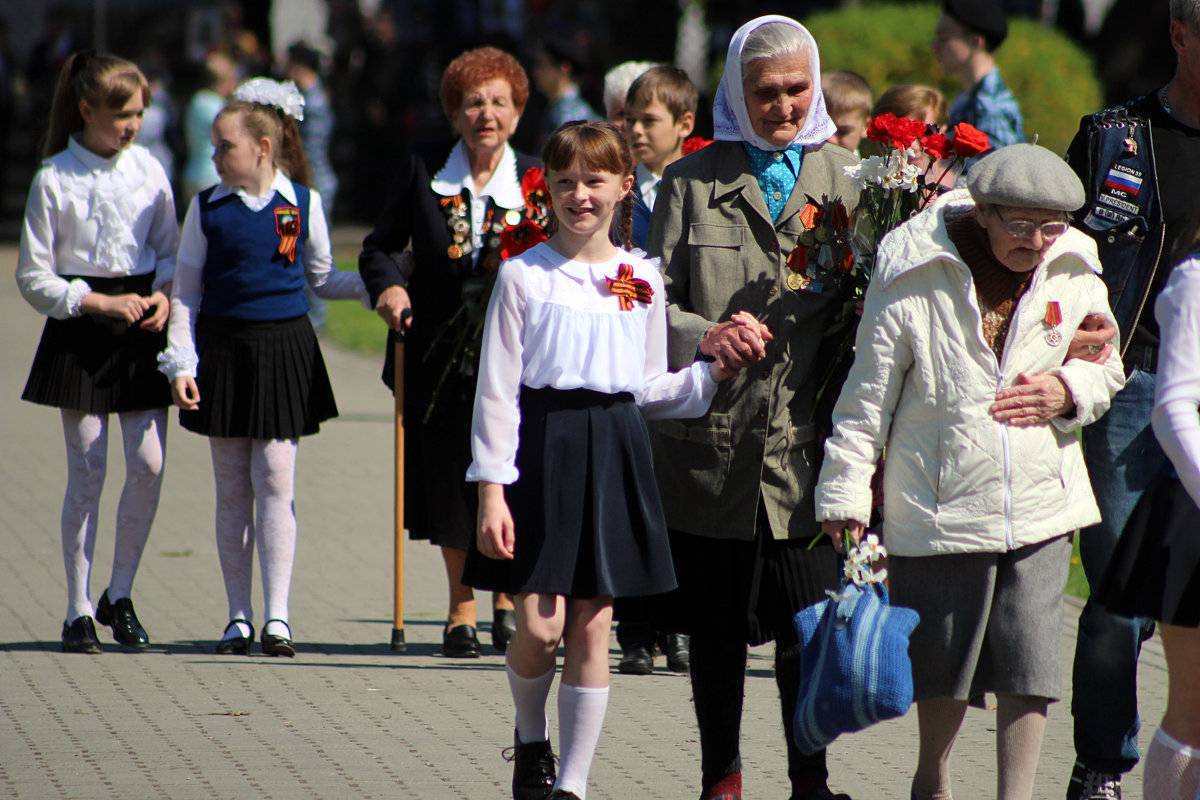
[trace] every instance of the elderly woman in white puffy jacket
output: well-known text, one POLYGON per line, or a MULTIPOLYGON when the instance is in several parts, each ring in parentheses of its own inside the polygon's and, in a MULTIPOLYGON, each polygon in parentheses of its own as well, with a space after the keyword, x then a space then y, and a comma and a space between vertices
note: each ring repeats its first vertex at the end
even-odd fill
POLYGON ((1062 601, 1070 555, 1069 534, 1100 519, 1075 432, 1104 413, 1124 380, 1120 358, 1113 354, 1101 363, 1066 357, 1070 339, 1089 314, 1111 315, 1093 239, 1067 226, 1066 213, 1084 204, 1084 189, 1065 162, 1045 148, 1021 143, 994 151, 972 168, 967 189, 951 192, 883 239, 858 333, 855 362, 838 401, 815 499, 818 517, 839 548, 844 529, 856 541, 871 513, 871 476, 886 445, 883 539, 888 551, 892 601, 917 610, 922 618, 910 641, 921 746, 911 792, 914 799, 951 798, 949 755, 970 697, 993 691, 998 699, 997 751, 1000 800, 1030 799, 1047 709, 1059 692, 1062 601))

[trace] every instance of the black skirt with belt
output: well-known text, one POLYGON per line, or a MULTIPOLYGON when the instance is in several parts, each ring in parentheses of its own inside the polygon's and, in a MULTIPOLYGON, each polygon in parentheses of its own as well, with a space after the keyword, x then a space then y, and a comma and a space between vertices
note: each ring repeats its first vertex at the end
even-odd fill
MULTIPOLYGON (((38 404, 94 414, 103 414, 163 408, 171 404, 170 383, 157 369, 157 354, 167 347, 166 331, 152 332, 123 320, 99 314, 84 314, 66 319, 47 319, 22 396, 24 400, 38 404)), ((153 273, 143 275, 106 278, 87 276, 60 276, 69 281, 79 278, 86 280, 93 292, 106 295, 137 294, 148 296, 153 292, 153 273)))
POLYGON ((315 333, 307 314, 279 321, 252 321, 201 313, 196 322, 196 346, 199 359, 196 381, 200 396, 199 409, 179 412, 182 427, 207 436, 265 439, 293 439, 317 433, 321 422, 338 415, 334 395, 315 333))
POLYGON ((464 574, 464 582, 477 588, 515 593, 534 592, 580 598, 637 596, 664 593, 676 585, 663 510, 654 477, 647 426, 631 394, 604 394, 586 389, 566 390, 522 388, 519 401, 521 418, 517 456, 518 480, 504 490, 515 524, 515 559, 502 561, 483 556, 472 541, 464 574))

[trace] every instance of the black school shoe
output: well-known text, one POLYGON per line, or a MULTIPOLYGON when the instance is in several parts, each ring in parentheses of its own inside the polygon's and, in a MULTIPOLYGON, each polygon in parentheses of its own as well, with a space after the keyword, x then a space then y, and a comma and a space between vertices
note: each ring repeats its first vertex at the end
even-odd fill
POLYGON ((295 648, 291 638, 290 626, 285 620, 274 619, 266 621, 261 636, 262 652, 266 655, 274 656, 295 657, 295 648), (281 636, 267 633, 266 629, 271 622, 281 622, 288 630, 288 636, 281 636))
POLYGON ((549 800, 556 778, 555 757, 549 741, 522 743, 514 731, 514 747, 505 751, 505 757, 514 762, 514 771, 512 787, 514 800, 549 800))
POLYGON ((474 626, 464 624, 445 629, 443 633, 443 655, 452 658, 479 658, 482 654, 482 648, 474 626))
POLYGON ((145 649, 149 644, 149 637, 136 615, 131 598, 123 598, 110 602, 106 589, 102 595, 96 608, 96 620, 101 624, 112 628, 113 636, 119 644, 135 649, 145 649))
POLYGON ((492 626, 492 642, 495 649, 502 653, 506 652, 507 647, 517 632, 515 609, 495 609, 492 626))
POLYGON ((216 646, 215 653, 223 655, 249 655, 254 636, 254 626, 247 620, 243 618, 237 618, 230 621, 224 630, 223 637, 216 646), (230 629, 235 627, 241 622, 249 627, 250 633, 248 637, 239 636, 224 638, 230 629))
POLYGON ((80 616, 68 625, 64 622, 61 638, 63 652, 72 653, 98 654, 103 652, 101 644, 97 637, 92 616, 80 616))

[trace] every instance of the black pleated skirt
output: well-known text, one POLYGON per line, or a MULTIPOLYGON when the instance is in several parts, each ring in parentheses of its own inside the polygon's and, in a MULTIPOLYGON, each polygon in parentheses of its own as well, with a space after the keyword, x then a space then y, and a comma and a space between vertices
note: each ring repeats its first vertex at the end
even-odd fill
POLYGON ((196 343, 199 359, 196 380, 200 396, 199 409, 179 412, 182 427, 207 436, 267 439, 293 439, 318 432, 320 423, 338 415, 335 400, 315 332, 307 315, 276 321, 250 321, 200 313, 196 323, 196 343))
POLYGON ((1200 627, 1200 510, 1177 478, 1159 475, 1141 498, 1117 543, 1095 599, 1112 612, 1126 617, 1143 617, 1178 626, 1200 627))
MULTIPOLYGON (((47 319, 22 396, 24 400, 43 405, 95 414, 106 414, 166 407, 171 404, 170 384, 157 369, 157 354, 167 347, 165 332, 152 332, 119 319, 97 314, 84 314, 70 319, 47 319)), ((94 292, 107 295, 138 294, 149 296, 152 292, 154 274, 114 278, 84 277, 94 292)), ((77 276, 64 276, 65 280, 74 280, 77 276)))
POLYGON ((492 560, 480 554, 473 541, 468 553, 464 582, 477 588, 515 593, 534 592, 580 598, 639 596, 663 593, 675 587, 665 519, 654 477, 649 439, 645 422, 631 394, 603 394, 585 389, 564 391, 523 387, 520 396, 521 417, 517 461, 520 478, 504 491, 515 525, 515 558, 510 561, 492 560))

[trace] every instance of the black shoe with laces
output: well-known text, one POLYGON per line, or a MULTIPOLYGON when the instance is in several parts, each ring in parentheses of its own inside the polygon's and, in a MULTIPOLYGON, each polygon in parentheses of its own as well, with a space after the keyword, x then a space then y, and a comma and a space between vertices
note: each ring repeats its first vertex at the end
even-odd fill
POLYGON ((1092 770, 1077 760, 1072 773, 1066 795, 1067 800, 1122 800, 1121 775, 1100 772, 1092 770))
POLYGON ((653 673, 653 656, 648 648, 638 645, 633 645, 623 651, 621 660, 618 665, 618 671, 623 674, 636 675, 648 675, 653 673))
POLYGON ((103 625, 111 627, 114 637, 119 644, 135 649, 143 649, 149 645, 149 636, 138 619, 130 598, 121 598, 110 602, 106 589, 102 595, 96 608, 96 621, 103 625))
POLYGON ((555 757, 549 741, 522 743, 514 731, 514 747, 505 751, 505 758, 514 763, 513 788, 513 800, 549 800, 556 778, 555 757))
POLYGON ((688 673, 690 667, 689 638, 686 634, 669 633, 660 636, 660 648, 666 659, 668 671, 688 673))

